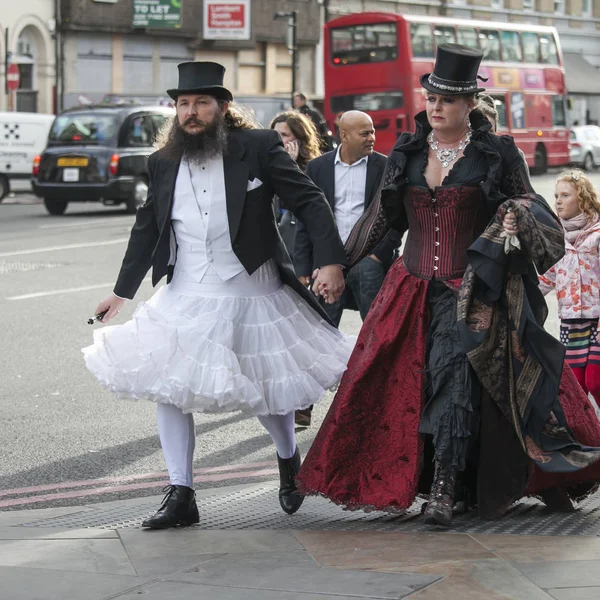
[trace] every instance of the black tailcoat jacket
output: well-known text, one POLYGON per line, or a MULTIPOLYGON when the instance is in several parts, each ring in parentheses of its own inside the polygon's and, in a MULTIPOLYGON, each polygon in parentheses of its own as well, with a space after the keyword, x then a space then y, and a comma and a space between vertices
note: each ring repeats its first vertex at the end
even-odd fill
MULTIPOLYGON (((278 266, 282 282, 295 290, 315 311, 328 320, 314 295, 298 281, 289 256, 278 231, 273 206, 274 194, 306 225, 313 245, 315 264, 321 266, 333 264, 347 265, 346 255, 336 227, 331 209, 320 190, 300 170, 285 150, 278 133, 272 130, 253 130, 235 129, 230 131, 227 152, 223 159, 226 196, 226 208, 233 251, 250 275, 269 259, 274 259, 278 266), (248 192, 249 182, 254 182, 253 188, 248 192)), ((148 162, 149 190, 146 202, 138 211, 114 292, 118 296, 132 299, 151 267, 154 287, 165 275, 168 283, 171 279, 174 265, 170 264, 171 217, 176 179, 181 161, 167 156, 165 150, 159 150, 150 156, 148 162)))

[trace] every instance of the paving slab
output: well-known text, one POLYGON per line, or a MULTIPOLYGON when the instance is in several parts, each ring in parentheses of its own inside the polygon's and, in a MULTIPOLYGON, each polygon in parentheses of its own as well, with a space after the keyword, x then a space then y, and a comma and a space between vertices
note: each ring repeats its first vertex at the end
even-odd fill
POLYGON ((555 600, 596 600, 600 599, 600 587, 587 587, 585 588, 573 588, 553 589, 547 590, 555 600))
POLYGON ((389 533, 367 532, 320 532, 305 531, 296 533, 296 537, 321 565, 340 568, 383 569, 401 570, 405 567, 444 561, 451 559, 456 561, 495 558, 494 554, 468 535, 464 534, 434 533, 389 533))
POLYGON ((557 588, 600 587, 600 560, 588 560, 584 561, 571 561, 536 563, 514 563, 515 567, 538 586, 546 589, 557 588))
POLYGON ((118 539, 118 534, 116 530, 106 530, 89 528, 87 529, 67 529, 36 527, 24 527, 11 526, 7 527, 0 527, 0 540, 21 540, 38 539, 42 540, 65 539, 118 539))
POLYGON ((0 579, 1 583, 0 596, 3 600, 83 600, 102 600, 133 588, 140 583, 136 577, 87 573, 72 571, 68 572, 35 568, 0 567, 0 579))
POLYGON ((372 598, 396 599, 404 597, 437 581, 440 577, 432 575, 390 573, 322 568, 315 564, 311 566, 282 566, 277 557, 272 554, 264 557, 255 556, 249 561, 242 555, 230 555, 205 563, 201 566, 190 571, 167 577, 169 581, 185 582, 206 585, 276 591, 284 591, 308 594, 323 594, 372 598))
MULTIPOLYGON (((111 600, 205 600, 348 600, 349 596, 321 594, 309 594, 294 592, 270 591, 242 588, 232 588, 213 586, 192 585, 188 584, 184 585, 176 583, 162 582, 133 592, 111 597, 111 600)), ((361 597, 351 596, 356 599, 361 597)))
POLYGON ((24 567, 46 569, 61 571, 75 571, 91 573, 117 575, 137 575, 119 539, 47 539, 30 539, 28 540, 6 540, 0 541, 0 567, 24 567))
POLYGON ((473 534, 472 537, 483 546, 501 558, 513 562, 527 563, 536 562, 590 560, 600 560, 600 538, 581 536, 576 537, 523 535, 473 534))

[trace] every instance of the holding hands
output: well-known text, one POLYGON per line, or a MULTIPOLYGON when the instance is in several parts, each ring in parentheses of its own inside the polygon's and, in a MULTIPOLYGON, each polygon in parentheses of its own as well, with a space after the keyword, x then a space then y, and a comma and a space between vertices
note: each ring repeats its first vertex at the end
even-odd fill
POLYGON ((343 269, 338 265, 328 265, 314 270, 312 277, 314 281, 312 289, 314 294, 318 296, 322 296, 327 304, 333 304, 339 299, 344 289, 344 278, 343 269))

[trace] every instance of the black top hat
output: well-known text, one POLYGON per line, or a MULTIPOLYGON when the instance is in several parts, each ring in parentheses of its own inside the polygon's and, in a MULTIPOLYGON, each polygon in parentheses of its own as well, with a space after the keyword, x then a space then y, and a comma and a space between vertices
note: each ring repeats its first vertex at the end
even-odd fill
POLYGON ((445 44, 438 47, 434 69, 433 73, 421 76, 420 80, 422 87, 431 92, 439 94, 452 95, 470 94, 485 91, 485 88, 479 88, 477 80, 488 81, 476 74, 484 54, 478 50, 455 44, 445 44))
POLYGON ((231 92, 223 86, 225 67, 217 63, 211 62, 186 62, 178 65, 179 75, 179 79, 178 88, 167 90, 167 94, 176 101, 178 96, 185 93, 194 94, 204 94, 213 96, 219 100, 223 100, 229 102, 233 99, 231 92))

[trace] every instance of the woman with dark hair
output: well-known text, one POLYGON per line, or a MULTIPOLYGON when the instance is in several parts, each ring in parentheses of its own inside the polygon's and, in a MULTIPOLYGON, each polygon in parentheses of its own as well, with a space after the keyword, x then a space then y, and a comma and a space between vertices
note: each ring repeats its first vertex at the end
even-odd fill
POLYGON ((481 52, 461 46, 443 45, 438 48, 434 73, 423 75, 420 83, 426 91, 426 110, 416 116, 416 133, 402 133, 389 157, 381 191, 355 226, 346 244, 350 268, 371 252, 391 228, 408 235, 402 259, 393 264, 367 317, 333 403, 298 476, 300 492, 323 495, 350 509, 405 511, 420 492, 430 496, 424 513, 427 523, 448 526, 452 518, 457 480, 483 517, 498 517, 523 494, 539 494, 552 508, 572 509, 571 498, 583 498, 600 480, 600 424, 569 367, 563 369, 564 347, 542 328, 548 311, 538 285, 537 272, 544 273, 565 253, 562 227, 544 200, 533 192, 523 161, 511 137, 493 135, 489 121, 475 108, 481 52))

